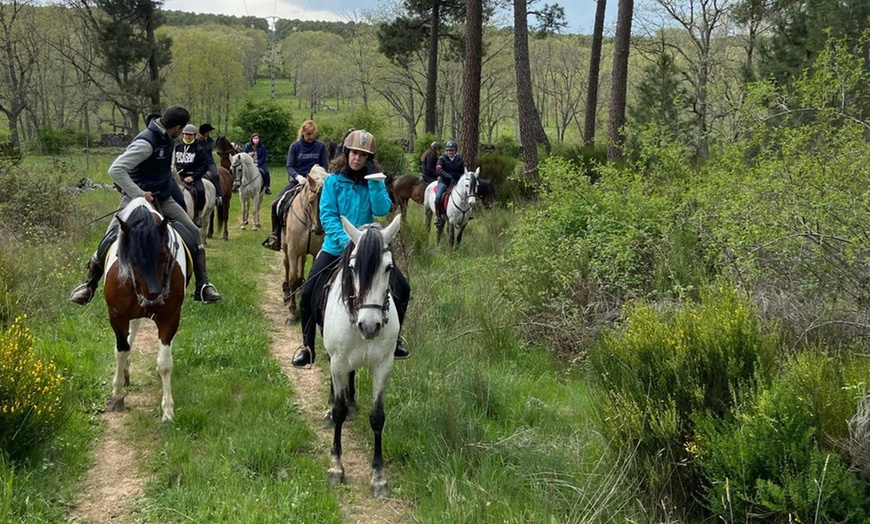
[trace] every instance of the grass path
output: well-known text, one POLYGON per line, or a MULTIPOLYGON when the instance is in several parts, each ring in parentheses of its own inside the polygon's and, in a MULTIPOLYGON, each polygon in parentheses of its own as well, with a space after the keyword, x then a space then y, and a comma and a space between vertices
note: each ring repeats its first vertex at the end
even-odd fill
MULTIPOLYGON (((295 402, 309 426, 317 435, 319 440, 318 451, 328 457, 334 431, 322 428, 322 419, 327 409, 328 383, 328 372, 319 367, 304 369, 294 368, 291 363, 295 350, 301 343, 301 332, 298 324, 288 326, 283 323, 287 315, 278 286, 270 285, 264 274, 263 287, 266 291, 259 305, 274 327, 270 334, 271 353, 289 379, 295 392, 295 402)), ((346 426, 342 437, 343 451, 342 461, 346 470, 346 486, 338 494, 339 509, 346 522, 378 524, 411 521, 411 504, 401 499, 376 500, 370 495, 371 459, 372 448, 346 426)), ((283 275, 282 257, 276 253, 270 275, 283 275)), ((320 359, 324 359, 325 355, 320 354, 320 359)), ((367 416, 361 412, 359 416, 367 416)))
POLYGON ((142 472, 142 464, 147 463, 153 452, 151 444, 143 446, 141 441, 137 441, 131 433, 130 419, 132 411, 141 411, 159 419, 159 409, 161 385, 155 369, 158 341, 156 325, 151 321, 144 322, 137 334, 130 374, 131 386, 126 389, 125 403, 126 409, 123 413, 105 411, 101 416, 106 428, 94 449, 94 463, 89 470, 83 486, 79 493, 72 516, 83 521, 94 524, 128 521, 134 500, 141 494, 148 479, 142 472))

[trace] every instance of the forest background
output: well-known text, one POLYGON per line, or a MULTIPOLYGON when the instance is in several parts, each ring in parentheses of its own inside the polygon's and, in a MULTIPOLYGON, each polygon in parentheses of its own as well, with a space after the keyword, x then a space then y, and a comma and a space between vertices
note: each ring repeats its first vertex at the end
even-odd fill
MULTIPOLYGON (((413 172, 429 140, 459 139, 466 160, 498 184, 501 207, 474 224, 487 242, 460 250, 449 268, 430 254, 425 233, 412 224, 408 234, 417 276, 461 266, 470 280, 481 270, 493 285, 470 303, 454 295, 432 296, 432 316, 482 315, 478 357, 507 364, 505 376, 470 364, 473 374, 462 378, 461 410, 416 406, 425 420, 407 419, 395 429, 407 445, 403 466, 424 520, 448 514, 456 498, 435 501, 410 456, 466 466, 443 477, 470 504, 465 520, 479 519, 494 499, 503 520, 605 521, 611 518, 651 521, 864 522, 870 512, 867 381, 870 225, 868 3, 856 1, 619 1, 616 32, 610 36, 558 34, 558 9, 538 9, 518 0, 507 6, 466 1, 467 12, 445 1, 401 3, 389 18, 370 15, 348 23, 268 21, 161 11, 155 2, 78 2, 56 6, 14 1, 0 3, 0 111, 6 116, 0 198, 3 227, 1 319, 7 328, 3 350, 18 355, 35 345, 22 326, 27 312, 37 332, 61 316, 54 287, 71 283, 71 259, 90 241, 72 210, 95 198, 63 191, 83 173, 103 182, 106 175, 69 166, 63 157, 100 143, 106 133, 135 134, 147 112, 177 103, 239 142, 255 131, 268 134, 276 166, 304 118, 318 120, 325 140, 336 140, 349 126, 368 128, 385 137, 382 160, 395 173, 413 172), (553 356, 540 376, 557 377, 546 403, 532 393, 515 398, 531 353, 553 356), (46 237, 67 254, 36 257, 46 237), (569 409, 562 403, 581 389, 589 396, 569 409), (578 435, 596 445, 578 452, 578 435), (422 426, 442 444, 414 434, 422 426)), ((63 506, 38 490, 43 454, 62 453, 67 418, 4 416, 3 450, 29 500, 46 500, 45 516, 63 506)), ((35 344, 67 374, 82 371, 52 343, 35 344)), ((9 488, 4 514, 34 514, 9 488)), ((56 402, 79 406, 87 392, 69 391, 56 402)), ((21 361, 53 379, 56 374, 29 356, 21 361)), ((13 404, 29 397, 7 389, 0 399, 13 404)), ((414 336, 421 344, 430 334, 421 326, 414 336)), ((88 219, 112 209, 104 203, 88 219)), ((432 388, 430 374, 416 385, 432 388)), ((21 368, 0 368, 18 378, 21 368)))

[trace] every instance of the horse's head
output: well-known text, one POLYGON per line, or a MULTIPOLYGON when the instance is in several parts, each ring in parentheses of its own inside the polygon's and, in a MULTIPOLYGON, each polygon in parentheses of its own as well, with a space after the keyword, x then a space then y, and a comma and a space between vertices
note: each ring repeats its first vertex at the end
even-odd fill
POLYGON ((367 225, 358 229, 343 217, 341 217, 343 227, 351 241, 343 253, 341 263, 342 274, 341 289, 342 298, 348 310, 352 322, 355 323, 360 334, 365 340, 377 338, 387 321, 390 304, 389 285, 393 262, 393 258, 389 245, 401 226, 401 217, 399 213, 389 225, 383 229, 377 224, 367 225))
POLYGON ((242 152, 230 156, 230 171, 233 177, 233 192, 237 192, 242 184, 246 170, 255 169, 255 165, 251 156, 247 153, 242 152))
POLYGON ((309 210, 310 215, 309 217, 311 226, 313 230, 322 234, 322 227, 319 215, 319 209, 320 199, 324 185, 324 182, 328 174, 324 168, 319 165, 314 165, 307 175, 307 180, 304 194, 307 195, 306 205, 309 210))
POLYGON ((119 269, 119 278, 131 280, 137 297, 139 306, 145 308, 162 305, 169 291, 174 259, 169 248, 169 234, 167 222, 148 205, 141 205, 132 210, 124 219, 118 218, 121 229, 118 251, 119 269))
POLYGON ((478 188, 478 177, 480 169, 479 166, 474 172, 468 171, 461 177, 459 186, 463 196, 467 201, 469 205, 475 205, 478 188))

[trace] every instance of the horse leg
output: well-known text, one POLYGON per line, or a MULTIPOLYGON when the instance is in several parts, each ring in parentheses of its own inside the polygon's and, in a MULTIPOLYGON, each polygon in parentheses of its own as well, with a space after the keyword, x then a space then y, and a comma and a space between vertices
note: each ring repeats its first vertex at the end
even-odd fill
POLYGON ((130 321, 129 324, 129 334, 127 338, 129 347, 128 356, 126 362, 126 366, 124 370, 124 386, 128 388, 130 384, 129 371, 132 360, 132 349, 137 334, 143 319, 138 318, 130 321))
POLYGON ((161 406, 163 414, 162 421, 170 421, 174 419, 174 402, 171 391, 171 377, 173 368, 172 347, 172 340, 177 330, 180 319, 160 323, 158 318, 158 327, 159 349, 157 359, 157 370, 162 380, 162 397, 161 406))
MULTIPOLYGON (((348 418, 352 418, 357 412, 357 406, 355 398, 356 394, 355 383, 355 371, 349 372, 347 402, 348 418)), ((322 421, 322 426, 325 430, 334 427, 333 413, 331 408, 325 414, 322 421)), ((328 399, 328 404, 333 407, 335 403, 335 395, 332 382, 330 380, 330 391, 328 399)))
POLYGON ((292 325, 297 320, 295 295, 300 285, 298 276, 301 272, 298 269, 298 258, 292 261, 290 256, 287 252, 290 248, 285 248, 284 262, 285 274, 285 278, 283 284, 283 303, 288 306, 288 316, 285 320, 285 325, 292 325))
POLYGON ((445 220, 436 218, 436 222, 437 236, 436 235, 437 244, 441 244, 443 234, 445 225, 445 220))
POLYGON ((125 320, 114 317, 110 317, 110 322, 114 331, 116 340, 115 354, 116 360, 116 368, 113 383, 113 389, 111 397, 107 400, 107 410, 111 412, 123 412, 125 408, 124 399, 125 395, 124 388, 129 382, 129 365, 130 345, 129 341, 130 331, 130 322, 125 320))
POLYGON ((456 244, 457 250, 461 242, 464 230, 467 224, 466 222, 465 224, 461 225, 458 229, 456 244))
POLYGON ((384 400, 386 388, 392 369, 392 362, 384 363, 372 370, 373 392, 373 405, 369 416, 371 429, 374 435, 374 451, 372 465, 372 478, 371 485, 372 493, 375 498, 384 498, 390 493, 384 473, 384 463, 382 453, 382 435, 385 422, 384 400))
POLYGON ((261 228, 260 219, 260 209, 262 201, 263 195, 262 191, 254 197, 254 202, 253 217, 254 225, 251 231, 257 231, 261 228))
POLYGON ((333 445, 331 451, 331 465, 328 471, 328 481, 330 486, 337 486, 344 482, 345 474, 341 459, 342 450, 341 435, 342 427, 347 417, 348 412, 347 403, 347 385, 349 374, 343 371, 331 366, 331 370, 332 382, 335 394, 335 398, 332 410, 332 417, 334 424, 334 432, 333 445))

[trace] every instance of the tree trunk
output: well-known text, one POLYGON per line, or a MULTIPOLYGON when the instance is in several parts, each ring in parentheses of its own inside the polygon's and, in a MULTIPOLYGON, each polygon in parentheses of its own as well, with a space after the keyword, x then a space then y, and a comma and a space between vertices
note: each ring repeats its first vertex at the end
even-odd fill
POLYGON ((160 102, 160 85, 158 56, 158 50, 154 30, 154 23, 155 11, 159 7, 155 5, 154 9, 147 12, 145 16, 146 36, 150 49, 150 54, 148 60, 149 76, 151 84, 149 96, 151 105, 150 112, 160 112, 162 108, 160 102))
POLYGON ((516 71, 517 96, 520 136, 526 177, 536 183, 538 179, 538 167, 537 148, 538 144, 543 144, 549 152, 549 142, 543 129, 538 111, 535 105, 532 87, 528 41, 527 0, 514 0, 514 44, 516 71))
POLYGON ((628 62, 630 47, 631 28, 633 12, 633 0, 619 0, 616 32, 614 40, 614 52, 610 114, 608 133, 609 140, 607 158, 611 161, 622 158, 623 137, 622 130, 625 121, 628 62))
POLYGON ((477 159, 479 144, 479 129, 482 53, 482 34, 483 12, 482 0, 467 0, 466 39, 466 61, 463 82, 463 91, 462 134, 461 141, 464 160, 467 168, 471 169, 477 166, 477 159))
POLYGON ((586 105, 583 141, 585 146, 590 146, 594 145, 598 96, 598 91, 601 55, 602 50, 604 21, 605 17, 606 0, 597 0, 597 5, 591 47, 591 52, 588 85, 588 93, 586 105))
POLYGON ((426 93, 426 100, 424 122, 424 132, 432 134, 436 134, 436 115, 437 93, 438 63, 438 43, 440 28, 440 23, 439 2, 433 2, 430 18, 430 31, 428 55, 428 67, 426 93))

